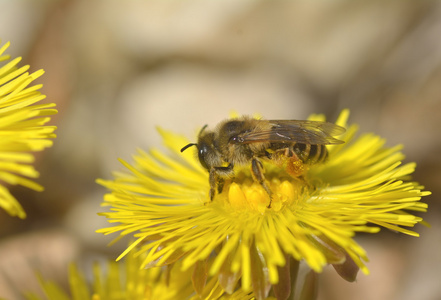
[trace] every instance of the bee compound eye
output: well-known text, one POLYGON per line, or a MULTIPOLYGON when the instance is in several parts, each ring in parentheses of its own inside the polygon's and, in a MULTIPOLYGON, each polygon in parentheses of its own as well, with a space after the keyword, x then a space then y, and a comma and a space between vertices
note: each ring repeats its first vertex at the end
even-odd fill
POLYGON ((201 164, 204 168, 208 170, 209 168, 206 162, 207 153, 209 152, 209 147, 206 145, 202 145, 199 147, 198 156, 199 160, 201 164))

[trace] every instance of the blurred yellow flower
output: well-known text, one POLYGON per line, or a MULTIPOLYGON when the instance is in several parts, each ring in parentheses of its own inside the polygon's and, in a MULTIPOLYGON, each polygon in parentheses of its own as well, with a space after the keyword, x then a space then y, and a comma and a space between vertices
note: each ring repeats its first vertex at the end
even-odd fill
MULTIPOLYGON (((26 217, 24 210, 8 189, 7 185, 21 185, 40 192, 44 188, 30 179, 38 178, 39 174, 31 164, 35 161, 32 152, 40 151, 52 145, 51 138, 55 137, 54 131, 57 127, 44 125, 50 120, 49 116, 56 113, 55 104, 36 104, 46 97, 39 92, 41 85, 29 86, 31 82, 42 75, 44 71, 40 70, 31 74, 27 72, 30 66, 16 67, 22 58, 18 57, 12 60, 0 68, 0 180, 4 183, 0 185, 0 206, 8 212, 11 216, 26 217)), ((0 48, 0 62, 11 59, 9 55, 2 55, 9 46, 8 42, 0 48)))
POLYGON ((196 268, 183 271, 178 267, 156 267, 144 269, 138 268, 146 255, 136 256, 132 253, 126 257, 125 261, 118 263, 114 261, 109 261, 104 273, 98 263, 94 265, 91 284, 86 279, 84 273, 80 272, 75 264, 70 264, 69 275, 70 294, 54 282, 46 280, 39 276, 40 285, 43 291, 44 298, 34 293, 29 292, 24 294, 28 300, 97 300, 174 300, 185 299, 189 300, 214 299, 248 300, 253 298, 252 294, 247 294, 240 290, 230 295, 226 294, 219 285, 216 278, 209 278, 196 294, 194 287, 198 283, 192 282, 192 273, 197 272, 196 268))
MULTIPOLYGON (((348 281, 354 281, 359 268, 367 274, 368 270, 364 263, 368 258, 364 250, 353 238, 357 232, 377 233, 382 227, 414 236, 419 234, 402 227, 412 227, 423 219, 408 212, 425 212, 428 206, 420 201, 421 197, 429 194, 418 184, 409 180, 415 168, 415 163, 402 164, 401 146, 386 148, 384 139, 372 134, 364 134, 355 139, 357 125, 347 126, 349 112, 344 110, 335 123, 346 128, 345 134, 339 137, 345 144, 328 146, 329 157, 326 163, 309 166, 303 180, 290 177, 284 169, 265 162, 265 175, 274 194, 271 208, 267 208, 268 196, 261 186, 253 182, 249 168, 237 169, 235 178, 209 203, 208 192, 209 188, 207 172, 192 153, 180 153, 180 149, 189 142, 185 138, 163 130, 159 130, 170 153, 166 155, 154 148, 147 153, 140 150, 134 157, 134 164, 121 161, 129 171, 114 173, 115 180, 100 180, 96 181, 112 191, 104 197, 103 206, 110 206, 110 212, 103 213, 114 226, 98 230, 105 234, 120 232, 121 236, 132 234, 137 240, 124 251, 118 259, 130 252, 136 245, 140 246, 136 253, 148 253, 141 266, 160 266, 182 261, 183 271, 205 260, 210 260, 209 275, 218 276, 220 285, 228 292, 234 291, 237 285, 241 285, 244 292, 253 291, 256 299, 264 299, 269 295, 276 295, 278 299, 285 299, 290 293, 291 267, 303 259, 313 271, 320 272, 328 264, 333 264, 338 273, 348 281)), ((324 121, 324 116, 316 115, 309 119, 324 121)))

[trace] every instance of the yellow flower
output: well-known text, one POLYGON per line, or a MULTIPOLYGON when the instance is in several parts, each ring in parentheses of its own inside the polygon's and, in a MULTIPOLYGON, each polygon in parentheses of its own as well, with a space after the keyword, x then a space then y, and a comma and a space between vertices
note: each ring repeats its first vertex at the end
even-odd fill
POLYGON ((118 263, 114 261, 108 261, 105 274, 98 263, 93 266, 93 279, 91 284, 88 283, 83 273, 79 271, 76 265, 72 263, 69 269, 69 279, 70 293, 68 293, 62 288, 54 282, 43 279, 41 275, 39 277, 40 285, 46 297, 42 298, 34 293, 29 292, 24 294, 28 300, 60 300, 79 299, 84 300, 88 299, 93 300, 174 300, 185 299, 189 300, 214 299, 221 299, 244 300, 253 299, 252 295, 247 294, 240 290, 236 291, 231 295, 227 295, 219 285, 216 278, 209 278, 201 288, 199 295, 195 293, 194 286, 199 284, 192 282, 193 273, 201 270, 195 268, 183 271, 178 266, 172 267, 156 267, 145 269, 140 269, 139 267, 146 255, 136 256, 132 253, 128 255, 123 263, 118 263))
MULTIPOLYGON (((40 70, 31 74, 27 72, 30 66, 16 67, 22 58, 18 57, 12 60, 0 68, 0 179, 3 183, 0 187, 0 206, 7 211, 10 215, 25 218, 26 214, 20 204, 8 190, 7 185, 21 185, 40 192, 43 187, 27 178, 36 178, 40 175, 30 164, 34 162, 34 156, 32 152, 40 151, 52 145, 51 138, 56 137, 53 133, 56 128, 55 126, 44 126, 50 120, 49 116, 58 112, 53 108, 56 104, 36 104, 46 97, 39 92, 41 85, 29 86, 31 82, 42 75, 44 71, 40 70)), ((2 55, 8 47, 8 42, 0 48, 0 62, 11 58, 7 55, 2 55)))
MULTIPOLYGON (((114 226, 98 231, 107 234, 119 231, 121 236, 132 234, 137 240, 120 255, 119 260, 137 245, 141 245, 137 253, 148 253, 141 265, 168 265, 180 259, 185 270, 206 259, 210 261, 209 275, 218 277, 222 288, 231 293, 239 283, 244 291, 253 291, 257 299, 264 299, 270 292, 276 294, 289 294, 290 277, 296 277, 290 271, 289 263, 293 266, 303 259, 313 271, 320 272, 328 264, 333 264, 338 273, 348 281, 354 281, 359 267, 367 275, 368 270, 364 263, 368 258, 364 250, 353 238, 356 232, 376 233, 383 227, 414 236, 419 234, 402 227, 412 227, 423 219, 409 213, 413 211, 424 212, 428 206, 418 200, 430 192, 423 192, 421 186, 409 180, 415 168, 415 163, 401 164, 403 157, 400 146, 389 148, 384 146, 385 140, 373 134, 366 134, 353 138, 358 130, 356 125, 347 126, 348 111, 344 110, 335 124, 348 128, 340 138, 345 144, 328 146, 329 156, 326 163, 309 166, 303 179, 289 177, 284 169, 265 162, 265 176, 274 194, 271 208, 267 208, 269 197, 262 187, 254 182, 248 168, 235 170, 236 176, 210 204, 208 196, 208 174, 192 154, 178 151, 189 142, 185 138, 163 130, 159 130, 170 153, 166 155, 155 149, 135 155, 133 165, 122 161, 128 172, 114 173, 115 180, 98 180, 98 183, 110 189, 111 193, 105 195, 103 205, 112 207, 110 212, 102 213, 114 226)), ((316 115, 310 119, 324 121, 324 116, 316 115)))

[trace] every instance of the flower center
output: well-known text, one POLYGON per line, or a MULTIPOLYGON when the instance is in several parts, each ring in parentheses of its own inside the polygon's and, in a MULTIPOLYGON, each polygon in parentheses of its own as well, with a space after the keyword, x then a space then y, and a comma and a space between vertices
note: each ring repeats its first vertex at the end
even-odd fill
POLYGON ((272 192, 271 199, 269 195, 262 185, 254 181, 249 170, 246 168, 241 169, 236 172, 236 177, 230 182, 226 182, 224 187, 222 193, 217 196, 218 199, 227 203, 235 210, 246 210, 258 212, 262 214, 269 209, 277 212, 287 205, 293 204, 299 199, 301 194, 308 188, 308 184, 303 177, 294 178, 287 173, 284 169, 269 164, 265 164, 265 172, 266 183, 272 192), (268 209, 268 207, 271 201, 271 205, 268 209))

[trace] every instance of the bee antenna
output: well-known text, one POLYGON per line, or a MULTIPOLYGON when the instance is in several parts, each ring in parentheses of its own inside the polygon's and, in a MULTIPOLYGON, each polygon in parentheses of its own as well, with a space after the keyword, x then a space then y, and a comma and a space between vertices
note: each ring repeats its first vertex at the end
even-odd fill
POLYGON ((202 133, 208 126, 208 124, 207 124, 205 125, 201 128, 201 129, 199 133, 199 135, 200 137, 202 133))
POLYGON ((189 144, 183 147, 180 151, 181 152, 185 151, 186 149, 192 146, 197 146, 197 144, 195 143, 189 143, 189 144))

